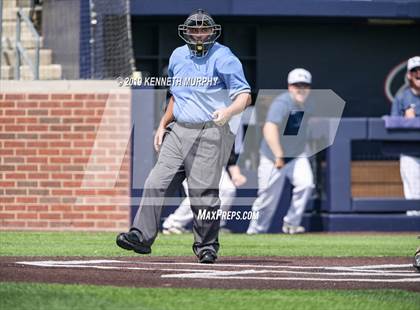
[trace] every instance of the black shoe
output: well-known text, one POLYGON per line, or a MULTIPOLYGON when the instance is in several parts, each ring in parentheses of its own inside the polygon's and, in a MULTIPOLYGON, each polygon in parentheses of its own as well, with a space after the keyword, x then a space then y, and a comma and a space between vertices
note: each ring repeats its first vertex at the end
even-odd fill
POLYGON ((151 253, 151 249, 150 247, 143 244, 139 241, 138 237, 133 231, 126 233, 120 233, 117 237, 116 242, 118 246, 124 249, 128 250, 132 250, 140 254, 149 254, 151 253))
POLYGON ((199 258, 199 263, 208 264, 212 264, 216 262, 217 256, 213 251, 207 250, 201 253, 198 258, 199 258))

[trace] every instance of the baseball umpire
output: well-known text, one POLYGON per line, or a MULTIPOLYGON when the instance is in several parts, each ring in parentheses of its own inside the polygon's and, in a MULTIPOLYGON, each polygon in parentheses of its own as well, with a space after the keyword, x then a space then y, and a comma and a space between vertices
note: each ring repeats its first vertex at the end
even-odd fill
POLYGON ((185 22, 178 26, 178 34, 187 44, 175 49, 169 60, 168 75, 174 80, 181 81, 181 84, 172 84, 170 91, 174 102, 172 116, 162 122, 157 130, 165 134, 161 145, 157 161, 146 180, 141 202, 130 231, 117 236, 117 245, 126 250, 133 250, 141 255, 151 253, 151 247, 158 233, 161 213, 165 197, 172 182, 180 182, 179 174, 186 176, 191 206, 194 215, 193 224, 194 243, 192 248, 200 263, 215 263, 219 246, 218 238, 220 219, 210 220, 198 218, 199 211, 216 211, 220 208, 219 185, 222 169, 226 163, 232 147, 234 138, 227 123, 232 116, 243 111, 251 102, 250 87, 245 78, 241 63, 228 47, 216 42, 221 33, 221 26, 216 24, 210 15, 203 10, 199 9, 189 15, 185 22), (191 81, 191 79, 217 81, 211 85, 193 84, 187 85, 182 81, 191 81), (174 119, 174 123, 170 129, 165 127, 174 119))

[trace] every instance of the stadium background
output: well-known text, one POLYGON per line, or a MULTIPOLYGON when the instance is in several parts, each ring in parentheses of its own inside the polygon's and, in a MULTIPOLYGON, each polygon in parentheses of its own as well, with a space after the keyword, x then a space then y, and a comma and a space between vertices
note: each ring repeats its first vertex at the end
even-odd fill
MULTIPOLYGON (((192 9, 202 7, 210 12, 223 28, 221 42, 229 46, 242 61, 255 98, 259 89, 284 88, 286 72, 295 67, 305 67, 314 74, 314 88, 333 90, 346 101, 343 124, 336 139, 348 143, 344 148, 339 142, 329 153, 322 152, 314 162, 318 179, 316 196, 308 209, 303 223, 310 230, 418 230, 420 223, 419 216, 407 216, 406 210, 420 210, 419 201, 403 201, 396 153, 383 153, 385 135, 368 139, 367 132, 376 126, 377 118, 389 112, 390 103, 385 94, 384 84, 391 71, 420 50, 419 32, 420 9, 418 1, 233 1, 214 1, 205 5, 197 1, 174 2, 170 1, 99 1, 77 0, 71 1, 45 0, 36 2, 43 8, 32 16, 43 37, 43 48, 51 50, 53 63, 60 65, 58 79, 75 80, 83 79, 112 80, 119 76, 129 76, 133 70, 140 70, 144 76, 163 76, 171 51, 182 43, 177 36, 177 26, 192 9), (360 129, 359 136, 350 141, 347 136, 354 132, 354 128, 360 129), (334 171, 328 169, 336 164, 334 171)), ((74 196, 110 196, 113 203, 121 192, 80 189, 80 178, 89 156, 105 105, 113 97, 107 95, 110 84, 77 86, 77 82, 66 81, 56 84, 33 86, 30 91, 2 82, 2 202, 1 228, 93 230, 121 230, 129 225, 129 205, 97 204, 91 201, 83 206, 72 204, 74 196), (53 138, 44 136, 52 130, 59 132, 61 141, 66 134, 83 133, 84 145, 75 135, 60 143, 53 138), (80 155, 64 150, 75 146, 87 148, 80 155), (40 151, 43 142, 55 147, 51 152, 40 151), (48 126, 31 128, 28 122, 42 122, 48 126), (76 119, 76 115, 88 115, 93 108, 95 117, 76 119), (65 121, 69 127, 50 127, 65 121), (44 169, 52 169, 44 175, 34 173, 44 169), (68 171, 59 176, 53 169, 68 171), (34 153, 40 162, 31 163, 34 153), (35 145, 28 139, 34 139, 42 144, 35 145), (64 183, 67 178, 75 183, 64 183)), ((125 158, 132 158, 131 167, 123 167, 124 198, 141 196, 141 189, 127 181, 128 175, 150 170, 153 160, 153 150, 137 146, 135 137, 143 133, 151 134, 161 114, 161 98, 139 99, 139 91, 128 94, 119 94, 116 100, 131 101, 131 113, 134 123, 132 133, 132 154, 128 150, 125 158)), ((396 75, 390 88, 394 94, 403 83, 404 69, 396 75)), ((407 144, 405 136, 410 136, 411 144, 418 142, 418 133, 409 132, 392 138, 407 144)), ((29 8, 32 2, 24 0, 3 0, 5 17, 9 3, 21 4, 29 8)), ((284 207, 277 212, 271 232, 278 232, 284 207)), ((247 223, 232 223, 235 231, 243 231, 247 223)), ((247 128, 258 133, 261 119, 247 128)), ((253 190, 239 192, 244 196, 256 194, 253 190)), ((290 198, 286 195, 279 204, 285 206, 290 198)), ((247 174, 255 183, 255 172, 247 174)), ((256 153, 250 156, 256 166, 256 153)), ((132 203, 132 215, 138 205, 132 203)))

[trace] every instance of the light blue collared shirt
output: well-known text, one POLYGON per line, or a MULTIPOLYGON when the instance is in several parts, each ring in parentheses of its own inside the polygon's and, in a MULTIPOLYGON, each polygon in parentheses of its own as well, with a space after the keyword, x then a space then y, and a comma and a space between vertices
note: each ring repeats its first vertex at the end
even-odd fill
POLYGON ((177 121, 194 123, 205 122, 213 120, 212 115, 216 110, 230 105, 231 101, 240 93, 246 92, 250 93, 250 87, 245 78, 242 66, 238 58, 231 52, 229 48, 216 42, 206 56, 201 58, 198 58, 191 55, 187 45, 176 48, 172 54, 169 61, 168 74, 173 80, 170 90, 175 99, 174 104, 174 116, 177 121))

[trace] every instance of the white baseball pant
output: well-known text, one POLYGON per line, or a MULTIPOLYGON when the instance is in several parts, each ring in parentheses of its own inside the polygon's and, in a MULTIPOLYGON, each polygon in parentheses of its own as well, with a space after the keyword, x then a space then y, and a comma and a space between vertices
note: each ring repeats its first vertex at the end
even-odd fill
MULTIPOLYGON (((171 227, 181 227, 185 228, 193 219, 193 214, 191 210, 189 197, 187 196, 181 203, 179 207, 163 222, 163 228, 168 229, 171 227)), ((236 188, 231 179, 229 175, 225 169, 223 169, 219 186, 219 196, 221 204, 220 205, 221 210, 228 211, 232 205, 236 195, 236 188)), ((182 184, 184 188, 186 194, 188 195, 188 185, 185 179, 182 184)), ((226 225, 226 220, 222 218, 220 225, 222 227, 226 225)))
POLYGON ((295 159, 289 162, 281 169, 276 168, 273 161, 261 154, 258 170, 258 196, 252 207, 252 211, 260 213, 256 219, 251 219, 247 232, 249 234, 264 233, 268 231, 282 192, 284 185, 285 179, 288 178, 292 184, 293 188, 291 204, 286 215, 283 220, 291 225, 298 226, 300 223, 308 200, 314 187, 313 175, 308 158, 303 157, 295 159))
POLYGON ((401 176, 403 183, 404 195, 406 199, 420 199, 420 158, 401 154, 400 157, 400 170, 401 176))

